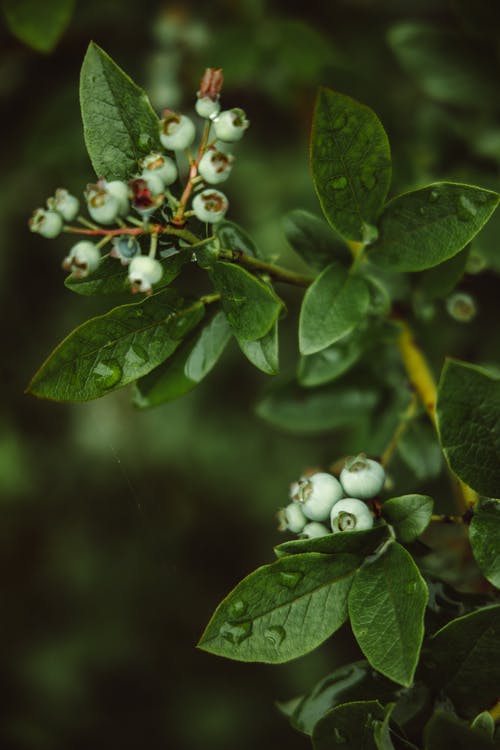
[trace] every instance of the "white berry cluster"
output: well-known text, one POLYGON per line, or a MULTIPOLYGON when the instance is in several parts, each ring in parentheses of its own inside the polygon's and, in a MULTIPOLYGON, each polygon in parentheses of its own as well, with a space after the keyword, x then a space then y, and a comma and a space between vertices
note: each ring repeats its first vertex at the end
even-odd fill
POLYGON ((338 479, 330 473, 320 472, 302 477, 291 485, 290 492, 291 502, 278 513, 280 531, 290 531, 297 534, 302 538, 314 538, 333 533, 367 530, 373 526, 374 516, 365 501, 372 499, 380 493, 385 481, 385 471, 381 464, 361 454, 347 459, 338 479))
POLYGON ((139 161, 137 173, 129 181, 99 179, 96 183, 88 185, 84 195, 90 221, 79 216, 80 200, 63 188, 56 190, 55 195, 47 200, 47 208, 36 208, 29 222, 30 230, 52 240, 64 231, 87 236, 72 247, 63 262, 63 268, 77 278, 84 278, 97 269, 101 258, 101 248, 112 240, 110 255, 127 267, 131 291, 150 294, 163 275, 162 265, 155 257, 158 236, 165 227, 151 224, 153 215, 161 208, 163 218, 174 227, 182 229, 191 214, 204 223, 217 223, 224 218, 229 206, 226 194, 211 186, 225 182, 232 170, 234 159, 227 146, 241 139, 249 124, 244 111, 238 108, 222 111, 219 100, 223 81, 222 69, 208 68, 202 78, 195 105, 196 112, 204 121, 203 135, 195 156, 190 152, 197 133, 195 123, 189 116, 166 109, 159 122, 159 141, 167 153, 154 150, 139 161), (188 182, 178 190, 178 198, 170 189, 179 179, 177 157, 179 151, 186 151, 190 166, 188 182), (152 241, 149 253, 144 255, 137 237, 150 234, 152 241), (75 219, 86 228, 67 227, 75 219), (101 238, 98 242, 91 241, 90 236, 101 238))

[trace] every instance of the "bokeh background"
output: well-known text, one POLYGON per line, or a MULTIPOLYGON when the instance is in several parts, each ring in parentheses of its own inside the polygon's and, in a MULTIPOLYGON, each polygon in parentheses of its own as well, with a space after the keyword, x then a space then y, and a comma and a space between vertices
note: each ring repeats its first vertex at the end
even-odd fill
MULTIPOLYGON (((60 263, 71 240, 47 241, 28 232, 27 217, 60 185, 78 194, 94 176, 84 149, 78 99, 78 72, 88 43, 93 38, 150 94, 154 107, 190 110, 205 66, 225 68, 224 106, 243 106, 253 126, 238 147, 238 163, 227 186, 232 218, 244 226, 268 256, 300 269, 301 265, 284 240, 280 217, 295 207, 319 210, 309 174, 307 142, 316 87, 322 83, 362 101, 375 109, 389 133, 394 157, 394 194, 438 178, 459 179, 495 189, 500 187, 499 57, 500 13, 496 3, 485 0, 343 0, 321 1, 219 0, 204 2, 88 0, 79 2, 55 50, 43 55, 15 39, 3 18, 0 28, 0 78, 2 146, 0 287, 2 298, 0 469, 0 747, 11 750, 164 748, 218 750, 309 746, 309 740, 293 733, 273 703, 305 692, 328 671, 358 655, 349 633, 297 662, 277 667, 231 663, 194 649, 214 606, 238 580, 258 565, 272 560, 272 546, 280 541, 273 513, 287 500, 288 485, 305 467, 327 464, 340 455, 361 449, 352 430, 306 435, 282 432, 255 415, 254 404, 270 379, 253 369, 233 345, 203 385, 182 399, 147 413, 133 409, 127 389, 85 405, 63 405, 39 401, 22 393, 32 374, 54 345, 78 323, 109 308, 109 299, 77 297, 64 287, 60 263)), ((498 354, 484 336, 496 326, 495 271, 500 270, 498 217, 474 243, 487 265, 483 274, 466 276, 462 288, 475 295, 480 313, 468 328, 446 317, 445 305, 438 300, 432 318, 417 314, 416 324, 438 366, 443 352, 492 364, 498 354)), ((282 327, 282 358, 285 372, 295 368, 298 293, 283 289, 290 316, 282 327)))

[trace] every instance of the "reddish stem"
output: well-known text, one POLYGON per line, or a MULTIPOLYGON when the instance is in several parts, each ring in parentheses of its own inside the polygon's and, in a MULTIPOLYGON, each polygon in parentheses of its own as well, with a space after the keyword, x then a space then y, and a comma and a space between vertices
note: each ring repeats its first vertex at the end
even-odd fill
POLYGON ((189 178, 182 195, 175 215, 172 220, 172 224, 175 226, 183 226, 185 222, 184 217, 185 210, 193 188, 195 178, 198 176, 198 166, 206 150, 210 128, 210 121, 206 122, 203 134, 196 158, 191 164, 189 174, 189 178))

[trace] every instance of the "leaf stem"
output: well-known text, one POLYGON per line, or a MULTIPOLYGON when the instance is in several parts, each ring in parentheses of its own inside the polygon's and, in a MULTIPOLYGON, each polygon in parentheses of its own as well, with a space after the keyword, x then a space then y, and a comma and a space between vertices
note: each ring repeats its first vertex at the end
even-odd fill
POLYGON ((187 204, 194 186, 200 181, 198 177, 198 166, 200 161, 206 150, 210 131, 211 123, 209 119, 206 122, 196 158, 194 160, 189 153, 188 157, 190 164, 189 177, 181 197, 175 214, 172 220, 172 224, 183 227, 184 223, 185 213, 187 204))
POLYGON ((276 281, 290 284, 301 287, 307 288, 313 281, 313 277, 308 277, 273 264, 258 259, 248 255, 239 250, 230 250, 222 249, 218 257, 223 260, 228 260, 239 264, 252 271, 267 274, 276 281))

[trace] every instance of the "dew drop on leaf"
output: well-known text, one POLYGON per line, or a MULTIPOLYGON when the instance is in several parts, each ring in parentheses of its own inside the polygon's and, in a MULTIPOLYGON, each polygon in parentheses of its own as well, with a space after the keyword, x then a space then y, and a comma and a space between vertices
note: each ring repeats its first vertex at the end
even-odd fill
POLYGON ((408 594, 415 594, 417 590, 417 582, 415 581, 416 582, 411 582, 407 584, 406 590, 408 594))
POLYGON ((92 374, 97 380, 100 387, 104 389, 109 389, 116 385, 122 379, 122 369, 118 362, 114 360, 111 360, 107 362, 100 361, 93 369, 92 374))
POLYGON ((231 617, 238 618, 245 614, 247 607, 247 603, 242 600, 236 600, 230 604, 229 611, 231 617))
POLYGON ((334 728, 334 738, 337 744, 347 744, 349 740, 349 736, 348 735, 337 728, 334 728))
POLYGON ((152 149, 153 144, 151 136, 147 133, 144 132, 139 134, 138 141, 138 147, 142 150, 152 149))
POLYGON ((284 586, 289 589, 295 589, 296 587, 303 577, 302 573, 298 571, 283 571, 279 573, 279 577, 280 583, 284 586))
POLYGON ((360 179, 363 186, 368 190, 372 190, 375 186, 377 181, 375 175, 372 171, 366 170, 361 173, 360 179))
POLYGON ((134 344, 130 346, 125 355, 125 360, 127 364, 131 366, 144 364, 148 359, 148 354, 146 350, 141 346, 137 344, 134 344))
POLYGON ((248 638, 252 632, 252 620, 245 620, 239 623, 227 622, 222 625, 219 631, 219 635, 226 640, 234 645, 238 645, 248 638))
POLYGON ((335 130, 341 130, 346 126, 347 122, 347 115, 343 113, 337 116, 334 120, 332 124, 332 128, 335 130))
POLYGON ((276 648, 280 646, 286 636, 286 630, 281 626, 271 626, 265 630, 264 633, 265 638, 271 642, 276 648))
POLYGON ((423 216, 426 212, 426 210, 424 206, 420 206, 419 209, 419 214, 423 216))
POLYGON ((428 200, 430 203, 434 203, 438 201, 440 196, 439 192, 436 190, 431 190, 428 196, 428 200))
POLYGON ((191 321, 189 316, 179 315, 174 314, 167 322, 167 328, 169 336, 174 339, 181 339, 189 328, 191 321))
POLYGON ((458 197, 457 206, 457 214, 459 219, 463 221, 469 221, 473 219, 477 213, 477 209, 474 205, 470 199, 463 195, 458 197))
POLYGON ((343 190, 347 185, 347 181, 346 177, 341 175, 342 176, 337 176, 331 179, 329 183, 329 185, 332 189, 337 190, 343 190))

